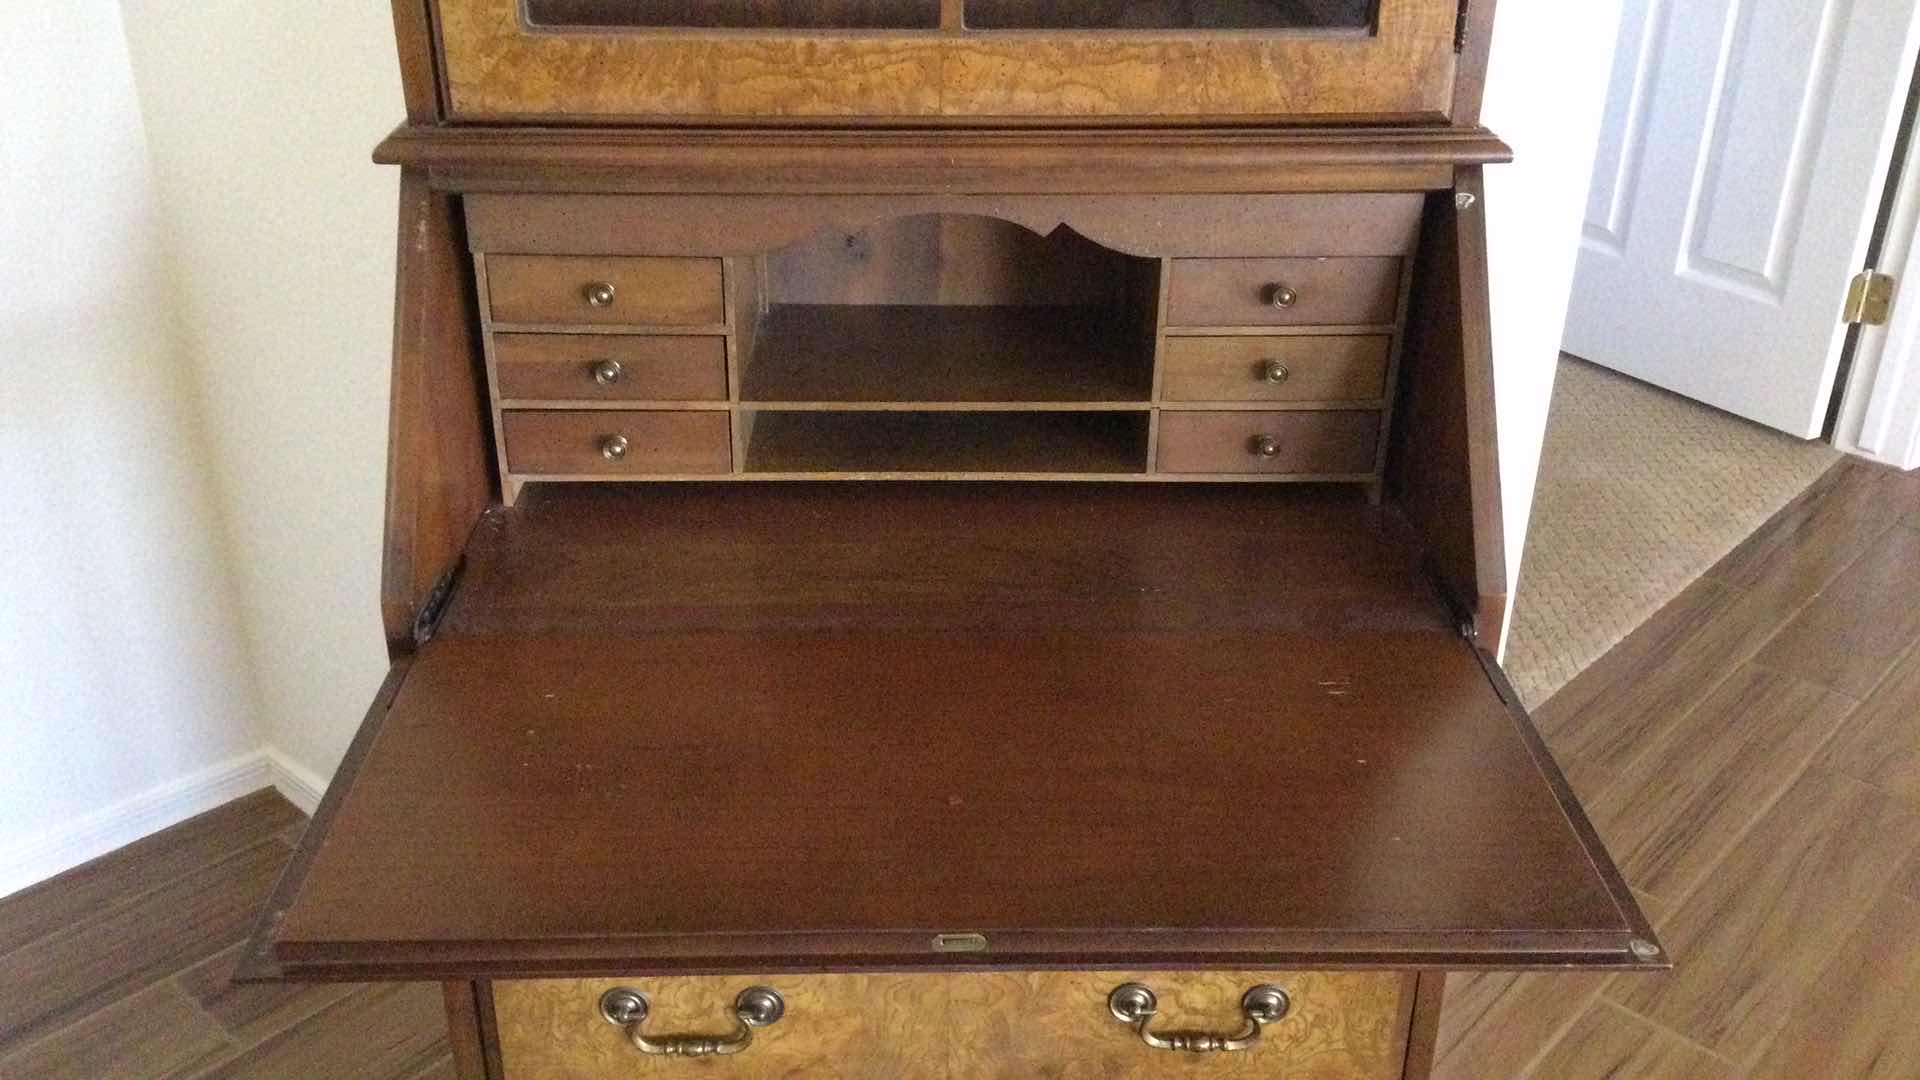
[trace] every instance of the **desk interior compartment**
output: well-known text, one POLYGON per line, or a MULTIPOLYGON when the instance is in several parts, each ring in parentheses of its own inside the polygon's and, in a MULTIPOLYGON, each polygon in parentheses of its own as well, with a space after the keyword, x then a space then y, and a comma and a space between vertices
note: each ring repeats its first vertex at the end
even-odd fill
POLYGON ((1148 403, 1152 392, 1160 263, 1104 248, 1063 227, 1044 235, 996 217, 936 213, 891 220, 856 231, 828 231, 755 260, 759 286, 736 319, 755 323, 742 377, 742 399, 749 403, 802 405, 855 403, 1023 405, 1148 403))

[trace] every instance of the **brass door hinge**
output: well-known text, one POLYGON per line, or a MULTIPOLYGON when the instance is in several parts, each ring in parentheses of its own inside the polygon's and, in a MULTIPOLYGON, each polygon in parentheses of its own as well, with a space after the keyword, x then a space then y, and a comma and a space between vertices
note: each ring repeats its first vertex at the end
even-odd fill
POLYGON ((1897 282, 1897 278, 1868 268, 1855 276, 1851 283, 1843 311, 1842 321, 1847 324, 1881 326, 1887 323, 1897 282))
POLYGON ((422 602, 413 625, 414 647, 423 647, 433 636, 440 620, 448 608, 461 566, 457 565, 440 578, 422 602))
POLYGON ((1454 39, 1454 52, 1458 54, 1463 53, 1467 44, 1469 20, 1469 8, 1471 0, 1459 0, 1457 12, 1457 18, 1454 39))

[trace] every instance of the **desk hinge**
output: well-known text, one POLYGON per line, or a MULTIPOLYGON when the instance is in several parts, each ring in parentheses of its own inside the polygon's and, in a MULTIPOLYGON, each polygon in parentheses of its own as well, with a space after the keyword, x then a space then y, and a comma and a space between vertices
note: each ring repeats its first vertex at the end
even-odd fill
POLYGON ((1457 12, 1457 18, 1454 36, 1454 53, 1459 54, 1464 52, 1467 44, 1469 29, 1469 9, 1471 0, 1459 0, 1457 12))
POLYGON ((1842 321, 1847 324, 1881 326, 1888 322, 1897 279, 1869 267, 1856 275, 1851 283, 1843 311, 1842 321))
POLYGON ((413 644, 416 649, 425 645, 432 637, 451 600, 460 566, 456 565, 440 578, 424 599, 413 623, 413 644))

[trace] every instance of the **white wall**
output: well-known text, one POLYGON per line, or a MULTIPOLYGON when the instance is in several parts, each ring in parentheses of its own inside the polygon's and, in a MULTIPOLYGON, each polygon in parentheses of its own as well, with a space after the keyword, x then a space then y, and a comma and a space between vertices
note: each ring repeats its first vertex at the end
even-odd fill
POLYGON ((1498 5, 1483 121, 1514 148, 1515 162, 1488 168, 1486 184, 1496 389, 1509 578, 1509 619, 1517 583, 1558 358, 1570 298, 1583 218, 1621 10, 1620 0, 1569 3, 1505 0, 1498 5))
POLYGON ((70 0, 0 6, 0 40, 31 45, 9 49, 0 76, 7 116, 0 151, 0 332, 0 469, 7 500, 0 522, 0 888, 1 895, 266 783, 251 725, 256 710, 207 479, 209 457, 169 303, 147 155, 116 0, 70 0))
POLYGON ((196 365, 260 683, 264 742, 297 777, 315 784, 332 773, 386 670, 378 596, 398 173, 369 163, 372 146, 404 115, 389 8, 377 2, 327 4, 322 18, 312 4, 237 0, 123 0, 128 38, 180 288, 189 352, 196 365))

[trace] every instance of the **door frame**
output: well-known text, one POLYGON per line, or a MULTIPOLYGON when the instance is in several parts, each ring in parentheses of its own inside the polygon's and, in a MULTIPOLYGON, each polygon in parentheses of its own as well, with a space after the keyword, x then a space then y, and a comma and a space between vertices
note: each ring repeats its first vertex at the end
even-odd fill
POLYGON ((1908 97, 1867 264, 1896 278, 1896 292, 1888 323, 1856 327, 1844 351, 1834 407, 1827 428, 1827 439, 1839 450, 1906 469, 1920 468, 1920 302, 1902 303, 1904 292, 1920 286, 1920 138, 1915 137, 1920 115, 1920 70, 1910 70, 1908 97))

